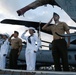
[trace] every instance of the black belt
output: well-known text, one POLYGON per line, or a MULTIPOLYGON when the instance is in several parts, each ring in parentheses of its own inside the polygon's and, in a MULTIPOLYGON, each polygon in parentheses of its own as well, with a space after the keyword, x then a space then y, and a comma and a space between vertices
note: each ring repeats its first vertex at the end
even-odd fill
POLYGON ((57 40, 66 40, 64 38, 58 38, 60 39, 55 39, 52 41, 57 40))

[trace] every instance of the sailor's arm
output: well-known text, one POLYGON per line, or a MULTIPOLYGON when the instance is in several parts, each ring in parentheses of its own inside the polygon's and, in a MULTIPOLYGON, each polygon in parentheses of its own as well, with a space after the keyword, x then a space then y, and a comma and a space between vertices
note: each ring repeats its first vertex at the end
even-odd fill
MULTIPOLYGON (((63 25, 64 25, 64 29, 68 35, 69 33, 70 35, 70 29, 68 25, 64 22, 63 25)), ((70 37, 66 37, 68 38, 67 47, 71 46, 70 45, 70 37)))
POLYGON ((11 42, 11 38, 15 35, 13 34, 9 37, 8 41, 11 42))
MULTIPOLYGON (((68 40, 67 47, 71 46, 70 45, 70 37, 68 37, 68 40)), ((65 32, 68 34, 70 34, 70 31, 68 30, 65 32)))
POLYGON ((26 30, 21 36, 22 39, 26 40, 26 39, 25 35, 28 30, 26 30))
POLYGON ((34 51, 38 51, 38 50, 41 45, 41 41, 39 37, 37 36, 35 36, 35 39, 37 43, 36 50, 34 51))
POLYGON ((20 38, 19 43, 19 50, 18 55, 19 55, 22 49, 22 40, 20 38))
POLYGON ((8 51, 8 50, 10 46, 9 44, 10 44, 9 40, 7 39, 5 42, 7 47, 6 48, 8 47, 8 49, 6 49, 4 54, 7 55, 8 51))
POLYGON ((44 30, 49 30, 49 26, 48 25, 52 22, 53 18, 41 28, 44 30))

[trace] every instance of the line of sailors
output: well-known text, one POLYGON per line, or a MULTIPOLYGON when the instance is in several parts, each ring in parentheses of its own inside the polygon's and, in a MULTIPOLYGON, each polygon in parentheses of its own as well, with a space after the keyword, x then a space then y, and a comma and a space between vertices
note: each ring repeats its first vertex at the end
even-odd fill
MULTIPOLYGON (((1 44, 0 51, 0 69, 5 69, 6 61, 6 56, 8 52, 10 46, 11 44, 11 50, 9 56, 9 69, 17 69, 18 68, 17 65, 17 60, 20 53, 22 49, 22 40, 17 36, 19 36, 19 32, 18 31, 14 31, 14 32, 9 38, 9 35, 8 34, 4 34, 3 37, 1 35, 0 42, 0 46, 1 44)), ((39 37, 34 34, 35 32, 35 28, 31 27, 29 27, 29 29, 24 32, 21 36, 22 39, 26 40, 27 44, 26 51, 25 52, 25 56, 27 68, 27 70, 35 70, 36 56, 36 52, 37 54, 38 49, 41 45, 41 42, 39 38, 37 38, 39 37), (30 34, 30 36, 25 36, 25 35, 28 30, 30 34)))
MULTIPOLYGON (((65 34, 65 32, 68 34, 70 34, 69 26, 64 22, 59 21, 60 17, 57 13, 53 13, 53 16, 48 23, 47 23, 41 28, 44 30, 48 31, 52 31, 53 36, 52 47, 52 54, 54 62, 55 67, 55 71, 62 71, 62 70, 60 62, 60 57, 62 61, 63 71, 69 71, 68 60, 68 54, 67 49, 70 45, 70 37, 67 37, 68 41, 69 42, 66 42, 64 37, 61 37, 56 34, 56 32, 60 34, 65 34), (50 25, 50 24, 54 19, 55 24, 54 25, 50 25)), ((10 38, 6 40, 2 46, 1 44, 1 51, 3 52, 0 52, 1 53, 0 56, 0 60, 2 61, 0 61, 2 68, 4 68, 3 66, 4 66, 5 62, 5 54, 6 54, 9 47, 8 45, 10 41, 11 47, 11 49, 9 57, 9 68, 12 69, 16 69, 17 67, 17 60, 21 50, 22 50, 22 40, 18 37, 19 33, 16 31, 14 31, 14 34, 13 34, 9 37, 10 38), (2 67, 2 63, 3 65, 2 67)), ((25 40, 26 40, 27 44, 25 55, 26 59, 27 70, 35 70, 36 54, 37 51, 41 44, 40 40, 35 34, 34 36, 35 30, 33 27, 31 27, 23 33, 21 37, 25 40), (25 35, 28 30, 30 34, 30 36, 25 36, 25 35), (37 42, 37 45, 35 45, 35 42, 37 42)))

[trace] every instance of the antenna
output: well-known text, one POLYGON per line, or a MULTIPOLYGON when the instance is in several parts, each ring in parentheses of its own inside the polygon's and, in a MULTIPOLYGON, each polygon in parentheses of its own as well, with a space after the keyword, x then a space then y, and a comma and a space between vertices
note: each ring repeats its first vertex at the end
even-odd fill
MULTIPOLYGON (((41 42, 41 35, 40 30, 41 32, 41 25, 40 27, 41 24, 41 20, 39 23, 38 32, 38 36, 41 42)), ((39 47, 42 48, 42 47, 43 46, 39 47)))
POLYGON ((39 23, 39 27, 38 36, 40 39, 41 41, 41 35, 40 33, 41 29, 41 25, 40 27, 41 23, 41 20, 39 23))

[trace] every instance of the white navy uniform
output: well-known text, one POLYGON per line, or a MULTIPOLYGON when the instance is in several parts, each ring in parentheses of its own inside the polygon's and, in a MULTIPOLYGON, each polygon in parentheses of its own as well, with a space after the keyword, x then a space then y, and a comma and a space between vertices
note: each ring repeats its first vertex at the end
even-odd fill
POLYGON ((27 70, 33 70, 31 71, 35 70, 36 57, 36 53, 33 51, 37 51, 40 46, 41 46, 41 42, 39 38, 34 34, 34 35, 30 37, 31 41, 31 43, 29 43, 28 38, 30 36, 25 36, 23 35, 27 32, 24 32, 21 37, 22 38, 26 40, 27 44, 26 51, 25 52, 26 62, 27 66, 27 70), (37 41, 37 46, 36 44, 37 41))
POLYGON ((4 42, 4 41, 5 40, 0 38, 0 48, 1 46, 4 42))
POLYGON ((1 45, 0 56, 0 69, 5 69, 6 60, 6 56, 8 52, 8 50, 10 46, 9 47, 9 43, 8 39, 3 43, 5 44, 1 45), (5 55, 5 56, 4 57, 4 55, 5 55))

